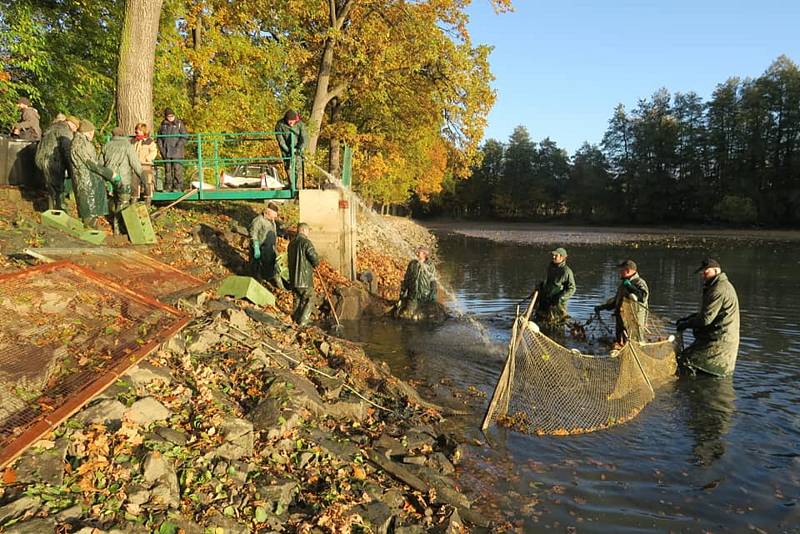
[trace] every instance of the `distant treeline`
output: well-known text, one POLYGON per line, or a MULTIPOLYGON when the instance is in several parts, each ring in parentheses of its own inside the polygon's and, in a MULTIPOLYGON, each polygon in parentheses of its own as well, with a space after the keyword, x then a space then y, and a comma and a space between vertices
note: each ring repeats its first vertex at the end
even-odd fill
POLYGON ((717 87, 708 103, 692 92, 671 94, 663 88, 628 112, 622 104, 616 107, 600 146, 586 143, 571 157, 548 138, 535 144, 524 127, 518 126, 505 144, 492 139, 482 145, 482 161, 466 180, 453 181, 428 205, 415 204, 418 212, 476 218, 529 219, 568 218, 583 222, 634 223, 711 223, 797 226, 800 222, 800 69, 791 59, 781 56, 757 79, 731 78, 717 87))

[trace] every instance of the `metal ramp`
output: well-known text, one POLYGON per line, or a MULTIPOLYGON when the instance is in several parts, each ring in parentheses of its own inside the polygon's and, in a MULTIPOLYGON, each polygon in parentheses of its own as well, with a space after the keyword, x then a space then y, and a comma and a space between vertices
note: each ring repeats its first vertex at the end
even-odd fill
POLYGON ((205 281, 195 277, 134 250, 124 248, 86 247, 84 248, 41 248, 25 249, 25 253, 44 262, 68 261, 92 270, 97 273, 117 281, 128 289, 157 298, 163 302, 169 301, 187 291, 204 285, 205 281))
POLYGON ((56 262, 0 276, 0 429, 0 468, 8 464, 39 438, 82 407, 86 402, 109 386, 129 368, 186 325, 189 319, 180 312, 148 296, 137 293, 118 283, 80 266, 67 262, 56 262))

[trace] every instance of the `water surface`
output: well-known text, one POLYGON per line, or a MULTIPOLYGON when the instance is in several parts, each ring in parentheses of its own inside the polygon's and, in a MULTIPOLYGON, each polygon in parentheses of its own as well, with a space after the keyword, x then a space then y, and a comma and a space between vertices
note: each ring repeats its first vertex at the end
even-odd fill
MULTIPOLYGON (((474 399, 474 415, 456 422, 468 438, 482 444, 471 446, 459 480, 484 510, 503 516, 521 531, 530 532, 546 528, 583 532, 668 532, 735 531, 800 532, 800 283, 800 243, 700 239, 688 246, 640 245, 618 246, 569 246, 569 262, 576 275, 578 291, 570 302, 570 312, 578 321, 588 319, 595 305, 612 295, 617 283, 616 264, 624 258, 634 258, 651 289, 651 308, 660 316, 674 320, 698 309, 702 284, 694 270, 705 255, 717 257, 739 293, 742 316, 742 343, 734 379, 681 378, 658 389, 656 399, 633 421, 605 431, 574 437, 533 437, 493 427, 485 436, 477 430, 487 399, 474 399)), ((507 244, 449 234, 440 236, 440 272, 453 288, 458 306, 482 325, 478 330, 468 321, 451 321, 437 326, 376 322, 348 325, 348 335, 367 342, 368 353, 387 362, 399 376, 437 387, 444 383, 465 390, 472 386, 490 395, 502 366, 515 306, 543 276, 552 246, 507 244)))

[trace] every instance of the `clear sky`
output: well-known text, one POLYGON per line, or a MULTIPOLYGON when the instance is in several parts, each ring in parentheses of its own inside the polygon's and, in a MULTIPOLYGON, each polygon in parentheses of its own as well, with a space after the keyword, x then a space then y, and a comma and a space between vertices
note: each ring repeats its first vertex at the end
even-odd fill
POLYGON ((549 137, 572 154, 584 141, 599 144, 615 105, 621 103, 631 110, 640 98, 647 98, 663 86, 672 93, 696 91, 706 102, 717 85, 732 76, 755 77, 764 72, 772 61, 783 54, 800 63, 800 0, 515 0, 515 12, 495 16, 488 0, 472 0, 470 29, 473 41, 495 47, 490 59, 497 99, 484 137, 506 141, 517 125, 526 126, 535 141, 549 137))

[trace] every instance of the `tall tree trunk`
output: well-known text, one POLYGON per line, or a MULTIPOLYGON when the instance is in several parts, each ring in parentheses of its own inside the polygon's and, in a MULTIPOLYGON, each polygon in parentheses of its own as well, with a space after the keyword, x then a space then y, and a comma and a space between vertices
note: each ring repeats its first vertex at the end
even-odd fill
POLYGON ((136 123, 144 121, 152 130, 153 110, 153 84, 155 53, 161 11, 163 0, 126 0, 120 47, 117 86, 117 122, 127 133, 132 134, 136 123))
MULTIPOLYGON (((327 37, 325 42, 318 72, 315 91, 310 118, 309 139, 307 151, 312 157, 316 151, 323 117, 327 106, 331 100, 341 95, 347 86, 342 84, 330 89, 331 76, 334 62, 335 41, 333 37, 327 37)), ((329 27, 336 32, 341 31, 356 0, 342 0, 339 6, 336 0, 328 0, 329 8, 329 27)))

